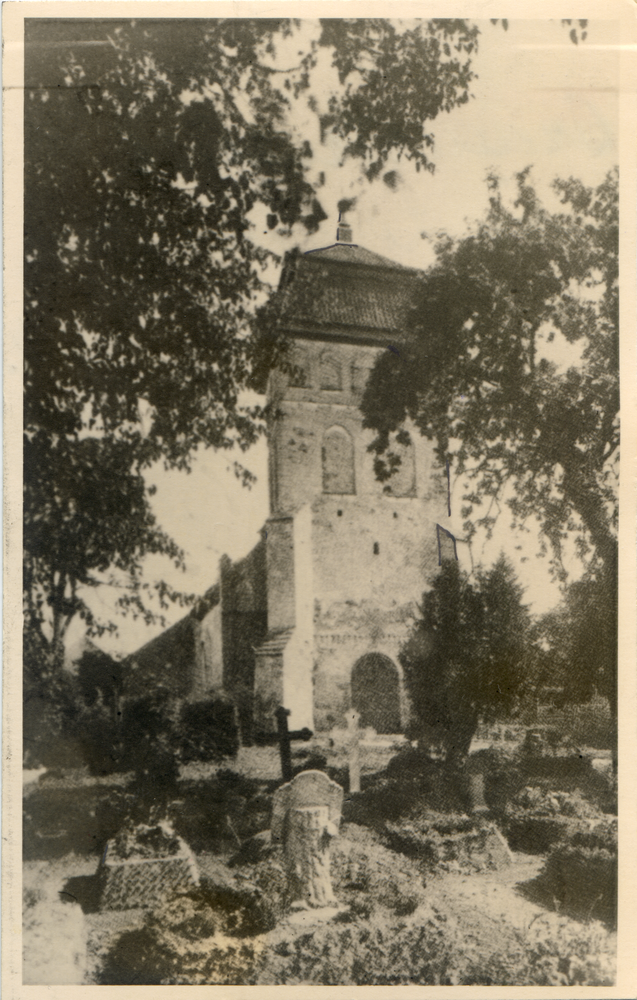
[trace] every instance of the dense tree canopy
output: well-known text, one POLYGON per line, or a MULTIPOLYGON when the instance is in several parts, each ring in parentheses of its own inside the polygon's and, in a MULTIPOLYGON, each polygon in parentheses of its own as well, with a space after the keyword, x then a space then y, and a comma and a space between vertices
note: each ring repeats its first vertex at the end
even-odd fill
POLYGON ((619 382, 618 373, 618 185, 615 171, 594 191, 573 180, 555 182, 565 210, 552 214, 541 205, 525 171, 518 176, 518 194, 514 206, 505 205, 497 178, 490 178, 490 208, 487 218, 463 239, 439 238, 437 261, 424 278, 421 302, 411 331, 398 352, 385 352, 374 369, 363 403, 367 423, 379 432, 375 443, 381 472, 389 437, 409 414, 424 435, 435 441, 440 464, 452 461, 456 475, 469 483, 463 511, 469 536, 479 524, 490 528, 497 505, 506 499, 517 524, 536 517, 560 575, 564 538, 577 534, 578 551, 591 570, 614 567, 616 559, 619 382), (579 346, 579 360, 565 368, 551 359, 551 344, 557 337, 579 346), (487 513, 475 512, 480 504, 487 504, 487 513))
MULTIPOLYGON (((391 153, 405 154, 419 167, 431 168, 432 137, 426 126, 439 114, 467 101, 478 29, 461 20, 423 21, 397 27, 385 20, 345 19, 307 24, 267 19, 112 22, 27 21, 25 137, 25 587, 29 622, 37 628, 48 618, 53 632, 40 631, 42 644, 60 661, 65 631, 77 612, 97 629, 82 589, 100 584, 110 570, 131 575, 119 604, 144 615, 139 569, 146 553, 163 553, 179 563, 182 554, 155 522, 142 472, 155 462, 188 469, 195 447, 248 447, 263 428, 261 409, 241 402, 253 366, 253 318, 265 291, 262 272, 270 257, 249 237, 252 221, 288 233, 297 222, 314 232, 325 215, 317 195, 321 180, 308 175, 313 149, 290 125, 293 103, 303 100, 319 118, 322 132, 340 141, 344 156, 357 158, 369 179, 380 173, 391 153), (330 52, 340 83, 331 94, 314 87, 313 68, 322 52, 330 52), (293 66, 281 65, 280 47, 294 52, 293 66)), ((167 587, 157 585, 162 602, 171 595, 167 587)))
POLYGON ((564 606, 544 624, 554 670, 561 674, 566 695, 576 700, 590 696, 594 688, 608 696, 614 711, 617 673, 617 493, 619 462, 618 178, 615 170, 593 191, 574 179, 555 183, 564 208, 553 215, 541 206, 525 171, 519 175, 516 204, 506 207, 496 178, 490 180, 491 195, 489 215, 471 234, 457 241, 443 236, 438 245, 438 260, 424 279, 421 303, 411 334, 397 353, 383 354, 372 375, 363 406, 368 424, 376 428, 379 475, 386 474, 389 436, 409 414, 424 435, 435 441, 440 463, 450 462, 466 488, 463 511, 468 539, 481 526, 490 531, 501 504, 508 504, 515 526, 535 519, 557 576, 567 588, 564 606), (575 542, 584 570, 581 579, 569 582, 562 556, 568 538, 575 542), (551 345, 559 337, 579 348, 579 359, 568 366, 551 361, 551 345))
POLYGON ((400 660, 416 717, 419 737, 443 746, 450 766, 461 763, 467 753, 479 722, 492 720, 511 711, 527 679, 530 659, 530 617, 522 601, 522 591, 508 562, 502 557, 491 570, 478 570, 472 580, 454 560, 446 562, 423 599, 420 617, 409 640, 400 652, 400 660))

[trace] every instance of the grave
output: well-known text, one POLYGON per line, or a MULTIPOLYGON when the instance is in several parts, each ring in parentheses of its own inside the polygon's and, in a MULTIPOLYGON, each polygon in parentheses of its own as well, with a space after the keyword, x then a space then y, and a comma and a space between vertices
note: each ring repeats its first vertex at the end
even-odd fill
POLYGON ((126 827, 112 840, 108 842, 97 873, 100 886, 100 910, 117 910, 140 907, 149 908, 161 902, 167 894, 187 890, 199 884, 199 872, 194 855, 183 839, 175 834, 170 824, 164 822, 151 826, 141 825, 126 827))
POLYGON ((280 844, 283 848, 290 906, 294 910, 330 910, 329 915, 336 911, 336 900, 333 893, 330 875, 330 844, 333 837, 337 836, 341 817, 343 789, 323 772, 310 770, 299 773, 292 781, 281 786, 274 794, 272 821, 272 842, 280 844))

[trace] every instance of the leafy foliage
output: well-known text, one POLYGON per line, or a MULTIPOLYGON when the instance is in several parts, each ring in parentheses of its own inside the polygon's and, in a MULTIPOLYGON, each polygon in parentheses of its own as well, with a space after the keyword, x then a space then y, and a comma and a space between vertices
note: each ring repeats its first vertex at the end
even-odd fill
POLYGON ((468 751, 479 721, 487 721, 512 710, 525 679, 529 657, 528 640, 530 618, 522 600, 522 589, 516 582, 511 565, 502 557, 491 570, 478 570, 474 582, 452 561, 445 562, 429 593, 424 593, 420 619, 400 655, 406 683, 422 735, 427 742, 441 745, 450 763, 462 760, 468 751))
POLYGON ((578 986, 612 986, 615 982, 615 954, 608 934, 602 924, 595 922, 583 925, 556 914, 546 914, 533 921, 529 927, 515 932, 513 943, 488 956, 468 953, 466 965, 459 983, 463 985, 483 985, 578 986))
POLYGON ((463 513, 469 539, 480 525, 490 531, 499 502, 506 500, 516 524, 537 517, 546 544, 551 546, 556 573, 565 578, 561 561, 564 538, 576 533, 579 553, 593 572, 613 575, 616 562, 619 379, 618 374, 618 172, 611 172, 599 187, 590 190, 574 179, 554 182, 565 209, 554 215, 542 207, 525 170, 517 176, 518 192, 513 207, 505 205, 497 177, 489 178, 490 208, 486 219, 463 239, 441 236, 437 245, 438 260, 425 277, 420 311, 400 353, 385 352, 376 364, 362 402, 367 424, 379 431, 374 447, 381 456, 389 446, 389 436, 410 415, 424 435, 435 441, 441 465, 452 460, 458 477, 469 482, 463 513), (550 357, 549 345, 557 338, 580 347, 580 360, 563 371, 550 357), (475 510, 487 502, 487 513, 476 518, 475 510))
POLYGON ((289 19, 245 19, 27 22, 26 45, 25 172, 25 589, 28 626, 38 631, 58 667, 68 626, 78 613, 95 634, 114 626, 95 617, 86 598, 87 589, 107 583, 116 589, 118 610, 153 619, 147 597, 153 593, 163 610, 169 600, 185 600, 165 585, 142 583, 141 564, 147 553, 162 554, 181 567, 183 554, 155 521, 143 472, 155 463, 188 470, 196 447, 247 448, 264 429, 262 410, 242 396, 252 374, 254 312, 267 291, 262 271, 273 258, 249 237, 255 223, 289 233, 296 223, 314 232, 325 215, 316 195, 321 180, 310 176, 312 147, 290 124, 292 107, 302 100, 343 145, 344 155, 358 157, 369 178, 376 175, 391 152, 404 153, 429 168, 432 141, 422 123, 467 100, 478 30, 463 21, 423 21, 400 28, 378 18, 311 22, 312 31, 289 19), (342 87, 327 94, 312 73, 322 50, 330 51, 342 87), (301 58, 295 67, 280 69, 286 48, 295 44, 301 58))
POLYGON ((239 744, 239 736, 235 708, 231 702, 221 697, 198 702, 184 704, 181 710, 178 727, 178 735, 181 760, 185 763, 194 760, 207 762, 220 760, 224 757, 235 757, 239 744))

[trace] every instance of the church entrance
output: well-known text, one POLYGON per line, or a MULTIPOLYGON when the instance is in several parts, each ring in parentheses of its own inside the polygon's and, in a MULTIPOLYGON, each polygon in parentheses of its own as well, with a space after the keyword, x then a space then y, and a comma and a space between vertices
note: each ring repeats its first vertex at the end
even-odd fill
POLYGON ((352 707, 358 711, 360 716, 359 726, 364 727, 373 727, 377 733, 397 733, 401 731, 399 684, 398 670, 389 658, 379 653, 371 653, 360 658, 353 667, 351 678, 351 691, 352 707))

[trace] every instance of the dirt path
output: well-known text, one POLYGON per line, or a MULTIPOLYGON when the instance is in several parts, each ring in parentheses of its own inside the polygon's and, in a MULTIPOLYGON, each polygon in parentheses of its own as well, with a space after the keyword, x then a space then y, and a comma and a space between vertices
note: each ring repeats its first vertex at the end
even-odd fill
POLYGON ((495 947, 502 943, 502 935, 528 927, 532 920, 547 910, 519 894, 518 888, 521 884, 536 877, 543 864, 544 858, 515 854, 513 863, 496 871, 470 873, 450 873, 442 875, 428 884, 427 891, 430 902, 443 913, 456 919, 465 937, 481 947, 495 947))

